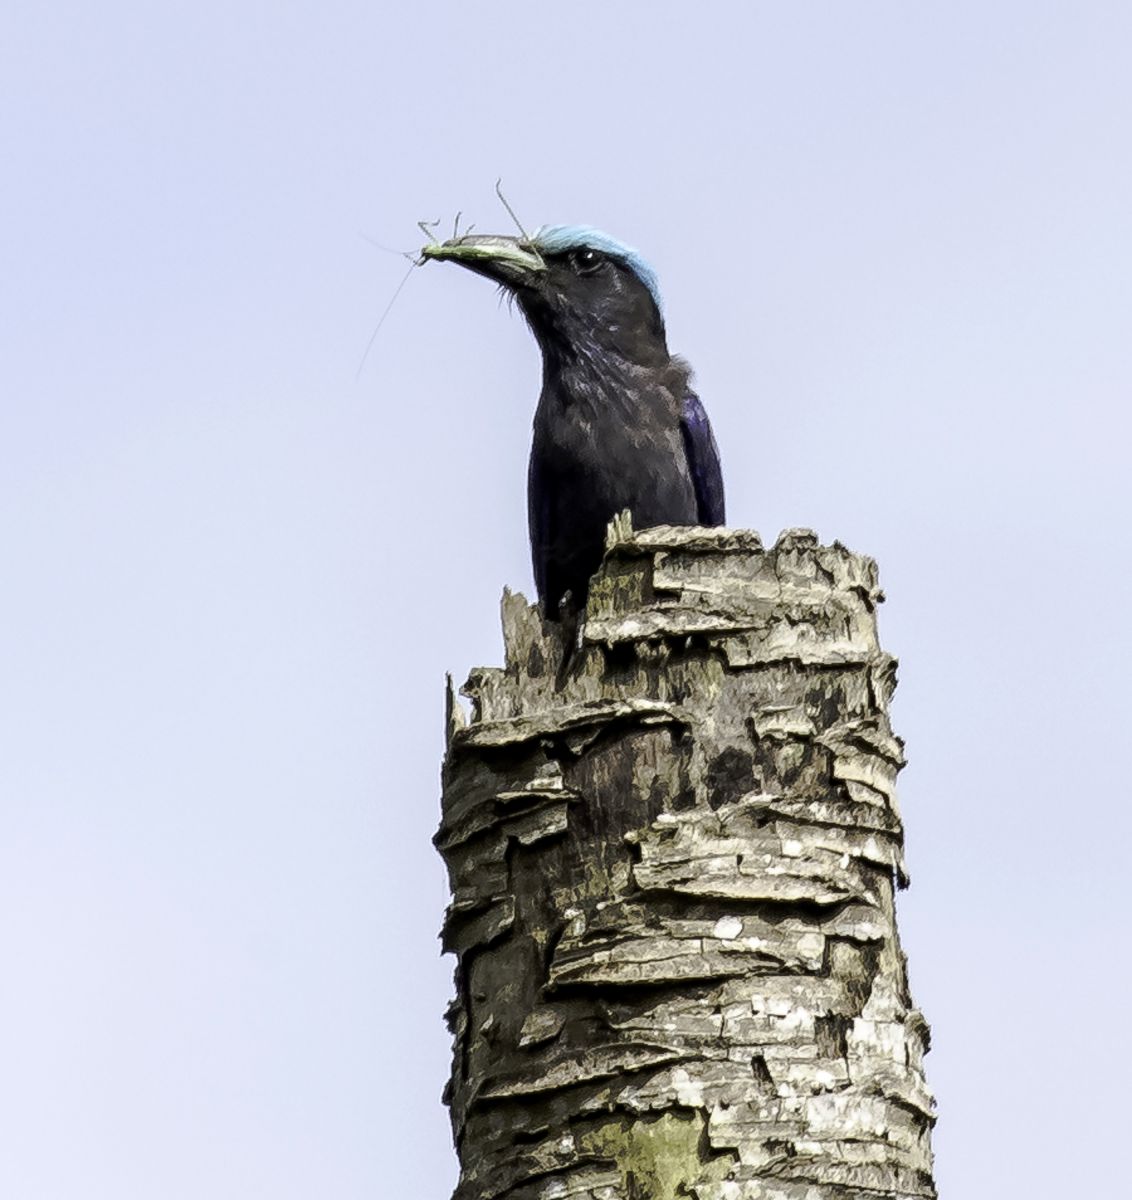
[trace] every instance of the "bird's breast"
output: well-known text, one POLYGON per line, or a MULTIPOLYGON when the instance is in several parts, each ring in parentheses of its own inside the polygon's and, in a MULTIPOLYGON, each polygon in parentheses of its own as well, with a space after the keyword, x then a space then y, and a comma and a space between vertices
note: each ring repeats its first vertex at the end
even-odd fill
POLYGON ((675 399, 664 391, 651 390, 635 395, 620 393, 609 397, 544 395, 536 413, 532 454, 549 495, 545 498, 569 520, 572 508, 577 519, 587 518, 602 525, 623 508, 629 508, 639 529, 662 523, 695 523, 697 511, 675 399))

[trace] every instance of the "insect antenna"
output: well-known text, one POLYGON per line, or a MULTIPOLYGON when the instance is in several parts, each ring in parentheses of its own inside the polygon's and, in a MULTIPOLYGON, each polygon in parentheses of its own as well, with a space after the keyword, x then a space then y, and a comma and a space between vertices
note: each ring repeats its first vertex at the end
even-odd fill
POLYGON ((371 245, 383 252, 405 258, 414 263, 416 263, 419 257, 418 252, 398 250, 385 245, 361 231, 359 231, 359 236, 371 245))
POLYGON ((381 315, 370 337, 357 370, 354 380, 355 385, 359 380, 371 350, 381 329, 405 285, 415 269, 422 264, 413 257, 408 270, 396 288, 381 315))

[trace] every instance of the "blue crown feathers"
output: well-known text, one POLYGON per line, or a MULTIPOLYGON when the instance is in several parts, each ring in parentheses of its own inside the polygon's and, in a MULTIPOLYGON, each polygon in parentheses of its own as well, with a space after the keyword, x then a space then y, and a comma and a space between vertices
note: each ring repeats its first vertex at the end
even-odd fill
POLYGON ((663 311, 657 275, 639 252, 598 229, 583 225, 545 225, 536 230, 530 240, 535 249, 545 254, 557 254, 584 247, 600 251, 625 263, 636 275, 649 291, 659 311, 663 311))

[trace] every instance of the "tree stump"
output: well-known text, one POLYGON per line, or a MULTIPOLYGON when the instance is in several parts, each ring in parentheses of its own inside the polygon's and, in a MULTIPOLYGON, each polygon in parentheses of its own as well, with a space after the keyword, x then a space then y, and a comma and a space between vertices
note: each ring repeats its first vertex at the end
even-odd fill
POLYGON ((896 662, 878 646, 875 617, 880 594, 875 563, 803 530, 786 531, 770 551, 748 530, 665 527, 634 533, 623 518, 611 526, 607 557, 592 586, 581 647, 563 674, 561 636, 520 595, 504 594, 505 667, 476 669, 463 690, 473 704, 467 719, 450 686, 442 822, 435 841, 448 867, 452 893, 442 945, 456 956, 452 1075, 446 1094, 462 1171, 454 1200, 884 1200, 933 1197, 930 1141, 934 1105, 921 1068, 929 1027, 911 1000, 895 921, 894 890, 907 884, 894 782, 904 757, 887 719, 896 662))

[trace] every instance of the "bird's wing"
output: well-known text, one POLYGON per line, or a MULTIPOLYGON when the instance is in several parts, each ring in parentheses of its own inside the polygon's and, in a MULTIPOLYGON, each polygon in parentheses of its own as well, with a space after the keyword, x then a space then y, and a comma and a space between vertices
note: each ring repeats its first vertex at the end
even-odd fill
POLYGON ((541 466, 541 458, 533 446, 528 468, 528 517, 533 571, 538 597, 546 612, 547 605, 552 602, 548 599, 548 558, 551 535, 550 524, 551 516, 549 495, 541 466))
POLYGON ((718 449, 706 411, 695 392, 687 391, 683 402, 681 418, 681 427, 690 473, 696 495, 699 523, 706 526, 717 526, 725 524, 725 508, 722 475, 718 449))

